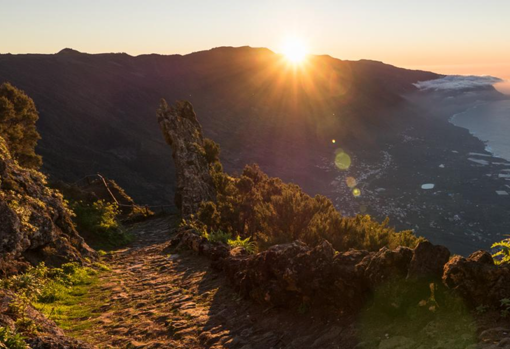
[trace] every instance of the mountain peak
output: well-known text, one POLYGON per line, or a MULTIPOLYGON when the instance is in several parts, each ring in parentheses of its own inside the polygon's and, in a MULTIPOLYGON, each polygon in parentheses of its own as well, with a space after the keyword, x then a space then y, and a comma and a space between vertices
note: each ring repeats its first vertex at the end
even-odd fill
POLYGON ((63 49, 56 54, 59 55, 69 55, 73 54, 74 55, 79 54, 83 54, 79 51, 75 50, 71 48, 65 48, 63 49))

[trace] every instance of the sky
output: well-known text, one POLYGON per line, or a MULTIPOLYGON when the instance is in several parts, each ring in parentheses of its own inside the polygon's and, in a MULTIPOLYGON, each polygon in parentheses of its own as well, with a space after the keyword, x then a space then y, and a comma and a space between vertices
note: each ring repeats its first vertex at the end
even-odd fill
POLYGON ((184 1, 164 0, 0 0, 0 53, 55 53, 67 46, 87 53, 124 52, 134 55, 147 53, 184 54, 220 46, 239 46, 266 47, 278 52, 289 36, 304 41, 311 54, 327 54, 340 59, 373 59, 403 67, 425 69, 448 74, 463 74, 492 75, 510 80, 510 0, 432 0, 424 1, 402 0, 315 0, 311 1, 269 0, 188 0, 184 1))

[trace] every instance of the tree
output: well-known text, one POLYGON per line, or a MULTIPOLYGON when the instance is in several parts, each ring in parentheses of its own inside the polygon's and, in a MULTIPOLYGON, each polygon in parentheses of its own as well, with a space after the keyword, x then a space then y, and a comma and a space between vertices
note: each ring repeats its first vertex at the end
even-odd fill
POLYGON ((38 169, 42 163, 42 158, 35 153, 35 148, 40 137, 35 125, 39 117, 33 100, 22 91, 13 86, 9 83, 3 83, 0 87, 0 134, 6 141, 13 158, 17 160, 20 165, 27 168, 38 169))

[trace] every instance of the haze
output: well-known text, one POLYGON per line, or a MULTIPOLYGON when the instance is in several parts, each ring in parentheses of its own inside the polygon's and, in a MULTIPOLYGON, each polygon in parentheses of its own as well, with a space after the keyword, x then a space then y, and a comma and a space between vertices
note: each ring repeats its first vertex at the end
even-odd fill
MULTIPOLYGON (((482 7, 478 1, 375 1, 292 1, 288 0, 276 1, 166 1, 162 0, 134 1, 105 0, 100 2, 54 0, 45 2, 30 0, 9 1, 1 0, 0 29, 4 34, 0 44, 0 53, 53 53, 67 47, 90 53, 111 52, 126 52, 133 55, 148 53, 183 54, 219 46, 239 46, 268 47, 278 53, 286 37, 297 37, 304 41, 312 54, 326 54, 343 59, 373 59, 404 67, 428 69, 447 74, 487 74, 506 78, 510 77, 510 47, 507 43, 510 24, 507 17, 510 12, 510 2, 501 0, 486 1, 482 7)), ((509 93, 510 87, 499 85, 509 93)))

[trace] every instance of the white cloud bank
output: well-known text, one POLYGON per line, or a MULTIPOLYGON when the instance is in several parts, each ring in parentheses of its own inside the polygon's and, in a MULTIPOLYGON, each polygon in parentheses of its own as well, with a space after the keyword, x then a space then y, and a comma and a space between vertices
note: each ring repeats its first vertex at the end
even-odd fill
POLYGON ((413 84, 417 87, 422 90, 462 90, 483 87, 491 86, 497 83, 505 81, 497 77, 487 76, 469 76, 453 75, 449 75, 439 79, 423 81, 413 84))

